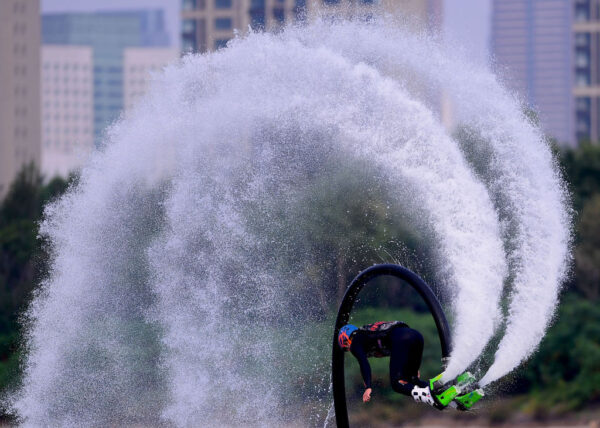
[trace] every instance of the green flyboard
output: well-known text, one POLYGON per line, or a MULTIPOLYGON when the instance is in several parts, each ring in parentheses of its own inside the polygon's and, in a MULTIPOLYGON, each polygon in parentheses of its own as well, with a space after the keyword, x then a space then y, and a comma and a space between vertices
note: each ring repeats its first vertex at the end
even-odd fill
POLYGON ((435 399, 441 406, 446 407, 452 402, 452 400, 456 398, 460 392, 456 385, 454 385, 438 394, 433 394, 435 399))
POLYGON ((443 385, 441 381, 442 374, 435 377, 430 380, 430 390, 432 391, 432 395, 436 403, 436 407, 441 408, 445 408, 467 387, 475 382, 475 377, 468 371, 458 376, 453 382, 451 386, 442 391, 443 385))
POLYGON ((461 391, 463 390, 470 385, 474 383, 476 379, 475 379, 474 375, 467 371, 457 377, 455 382, 461 391))
POLYGON ((455 402, 457 403, 460 410, 467 410, 471 409, 474 404, 484 397, 484 391, 481 389, 476 389, 466 394, 455 397, 455 402))
POLYGON ((442 373, 431 379, 430 380, 430 390, 433 392, 439 390, 443 385, 441 382, 441 380, 443 373, 442 373))
POLYGON ((448 406, 452 401, 460 392, 455 385, 453 385, 446 389, 442 391, 443 384, 441 382, 442 374, 439 375, 431 379, 430 380, 430 389, 435 402, 438 409, 442 409, 448 406))

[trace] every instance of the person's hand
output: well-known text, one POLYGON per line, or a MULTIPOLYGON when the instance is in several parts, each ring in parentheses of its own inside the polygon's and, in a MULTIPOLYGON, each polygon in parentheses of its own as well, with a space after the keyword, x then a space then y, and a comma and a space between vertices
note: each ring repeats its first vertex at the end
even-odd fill
POLYGON ((370 401, 371 397, 372 388, 367 388, 364 393, 363 396, 363 402, 367 402, 370 401))

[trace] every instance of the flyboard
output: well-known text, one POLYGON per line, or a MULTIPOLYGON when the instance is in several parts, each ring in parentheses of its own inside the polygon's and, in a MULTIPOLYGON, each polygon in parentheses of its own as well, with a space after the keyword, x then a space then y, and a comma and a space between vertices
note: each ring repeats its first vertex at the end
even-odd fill
MULTIPOLYGON (((349 426, 345 391, 344 362, 345 353, 337 344, 339 329, 348 323, 353 306, 364 286, 373 279, 380 276, 392 276, 400 279, 412 286, 424 300, 436 324, 440 342, 443 366, 451 351, 451 337, 448 322, 441 306, 436 296, 426 282, 413 272, 401 266, 392 264, 381 264, 372 266, 358 274, 353 280, 347 290, 338 311, 333 337, 332 356, 332 385, 336 420, 338 428, 345 428, 349 426)), ((471 391, 466 391, 468 387, 474 383, 474 378, 470 373, 466 372, 461 375, 448 387, 441 384, 441 374, 430 380, 430 388, 437 407, 441 409, 453 403, 461 410, 467 410, 484 395, 482 390, 471 388, 471 391)))

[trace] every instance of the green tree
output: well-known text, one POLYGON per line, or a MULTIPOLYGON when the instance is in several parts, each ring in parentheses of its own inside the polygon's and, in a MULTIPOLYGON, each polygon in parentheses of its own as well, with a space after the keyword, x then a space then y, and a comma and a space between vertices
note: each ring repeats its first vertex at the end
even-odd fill
POLYGON ((539 405, 559 411, 576 409, 600 399, 600 337, 600 307, 595 303, 578 298, 572 294, 568 294, 561 305, 556 322, 549 330, 538 351, 527 365, 526 375, 534 389, 534 398, 539 405))
POLYGON ((575 252, 576 278, 576 287, 587 298, 596 302, 600 296, 600 194, 595 194, 585 205, 581 214, 579 226, 579 233, 580 239, 575 252))
POLYGON ((573 195, 574 207, 580 212, 587 200, 600 191, 600 145, 585 143, 574 149, 570 149, 563 151, 560 160, 564 169, 565 174, 573 195))
POLYGON ((14 382, 18 374, 19 360, 17 351, 19 334, 18 316, 27 305, 36 281, 41 264, 37 264, 45 259, 41 243, 37 238, 39 221, 46 203, 64 192, 68 186, 67 181, 58 177, 50 181, 47 185, 43 185, 43 178, 34 164, 29 164, 22 168, 15 179, 0 207, 0 389, 14 382))

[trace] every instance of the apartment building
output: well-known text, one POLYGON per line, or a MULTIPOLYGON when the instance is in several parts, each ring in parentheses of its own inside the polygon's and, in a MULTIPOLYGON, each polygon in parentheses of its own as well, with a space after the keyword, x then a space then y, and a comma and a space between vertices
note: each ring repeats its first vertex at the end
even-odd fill
POLYGON ((40 164, 40 9, 39 0, 1 0, 0 5, 0 175, 0 198, 4 197, 17 173, 25 165, 31 162, 40 164))
POLYGON ((94 116, 93 51, 91 46, 59 45, 42 45, 41 109, 42 121, 41 171, 47 179, 58 175, 65 177, 72 171, 80 167, 94 147, 94 116))

